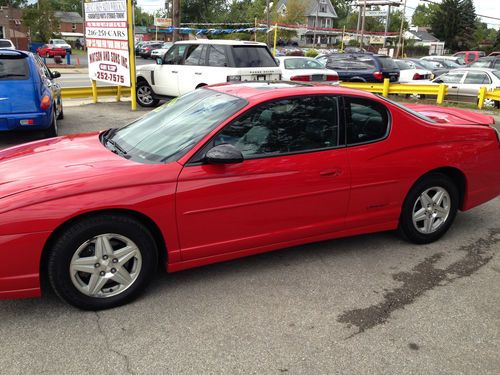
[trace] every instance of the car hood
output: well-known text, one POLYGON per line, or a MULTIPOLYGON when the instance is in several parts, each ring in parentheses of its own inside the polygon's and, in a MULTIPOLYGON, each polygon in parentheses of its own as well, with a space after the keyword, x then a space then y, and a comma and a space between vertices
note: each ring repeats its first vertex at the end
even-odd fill
POLYGON ((143 72, 154 71, 156 66, 156 64, 148 64, 146 65, 137 66, 136 68, 136 72, 138 73, 143 72))
POLYGON ((466 110, 455 108, 429 105, 415 104, 405 104, 405 106, 434 120, 439 123, 463 125, 492 125, 496 123, 492 116, 466 110))
POLYGON ((141 184, 156 183, 176 178, 177 174, 168 172, 169 168, 165 165, 137 163, 123 158, 111 152, 100 143, 98 133, 61 137, 25 144, 0 151, 0 209, 0 213, 12 209, 17 205, 26 205, 76 194, 141 184), (158 173, 158 169, 163 167, 162 173, 158 173))

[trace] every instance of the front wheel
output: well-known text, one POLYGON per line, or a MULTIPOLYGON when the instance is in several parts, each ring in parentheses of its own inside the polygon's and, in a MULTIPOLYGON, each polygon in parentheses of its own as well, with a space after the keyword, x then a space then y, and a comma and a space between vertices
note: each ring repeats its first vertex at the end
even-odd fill
POLYGON ((404 202, 400 218, 399 231, 405 238, 414 243, 421 244, 429 243, 435 241, 445 234, 452 224, 456 215, 458 209, 459 193, 457 187, 450 178, 443 174, 435 173, 424 177, 414 185, 408 194, 404 202))
POLYGON ((137 102, 143 107, 153 107, 158 105, 159 101, 158 99, 154 99, 154 93, 150 85, 145 81, 141 81, 137 83, 136 94, 137 102))
POLYGON ((81 309, 88 310, 99 310, 115 307, 130 302, 139 295, 150 281, 155 271, 157 263, 157 246, 149 230, 140 223, 129 217, 115 214, 107 214, 84 219, 67 228, 56 240, 49 256, 48 267, 48 276, 51 284, 57 295, 67 302, 81 309))

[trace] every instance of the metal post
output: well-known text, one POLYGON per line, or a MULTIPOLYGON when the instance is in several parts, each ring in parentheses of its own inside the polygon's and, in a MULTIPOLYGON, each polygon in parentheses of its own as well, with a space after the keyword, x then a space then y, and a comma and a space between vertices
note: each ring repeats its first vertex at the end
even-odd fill
POLYGON ((313 37, 313 46, 316 46, 316 38, 317 28, 318 20, 319 4, 319 0, 317 0, 317 5, 316 14, 314 30, 313 37))
POLYGON ((269 42, 270 24, 270 13, 269 4, 269 0, 266 0, 266 4, 267 22, 267 28, 266 41, 269 46, 269 42))
POLYGON ((173 42, 175 42, 179 40, 179 36, 180 18, 180 0, 173 0, 172 4, 173 10, 172 12, 173 14, 172 20, 174 29, 173 30, 172 38, 173 42))
POLYGON ((356 32, 356 40, 358 40, 359 36, 359 32, 361 24, 361 11, 362 7, 360 5, 358 11, 358 16, 356 32))
POLYGON ((386 47, 387 41, 387 35, 389 27, 390 19, 391 5, 388 5, 387 13, 386 17, 386 21, 384 35, 384 40, 383 47, 386 47))
POLYGON ((276 57, 276 53, 277 39, 278 24, 276 22, 275 26, 274 35, 274 49, 273 53, 274 57, 276 57))
POLYGON ((361 33, 360 48, 363 48, 364 40, 364 30, 365 26, 366 10, 366 0, 364 0, 363 11, 362 20, 361 33))
POLYGON ((136 76, 135 55, 135 51, 134 28, 135 22, 133 8, 132 0, 127 0, 127 8, 128 30, 129 58, 130 77, 131 85, 131 110, 135 111, 137 106, 136 97, 136 76))

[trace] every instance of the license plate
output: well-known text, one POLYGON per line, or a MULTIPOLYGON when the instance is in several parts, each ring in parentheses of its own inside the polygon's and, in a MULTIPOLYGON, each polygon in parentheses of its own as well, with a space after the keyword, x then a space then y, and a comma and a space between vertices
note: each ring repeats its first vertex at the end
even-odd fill
POLYGON ((326 78, 322 75, 312 75, 312 81, 324 81, 325 79, 326 78))

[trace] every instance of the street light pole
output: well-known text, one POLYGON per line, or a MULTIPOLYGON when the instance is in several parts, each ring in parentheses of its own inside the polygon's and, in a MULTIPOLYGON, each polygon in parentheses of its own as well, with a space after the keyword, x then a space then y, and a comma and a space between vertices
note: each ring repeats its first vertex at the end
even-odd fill
POLYGON ((364 40, 364 30, 365 26, 366 10, 366 0, 364 0, 363 11, 362 20, 361 33, 360 48, 363 48, 364 40))
POLYGON ((269 4, 269 0, 266 0, 266 4, 267 22, 267 36, 266 40, 268 45, 269 45, 270 25, 270 13, 269 4))

